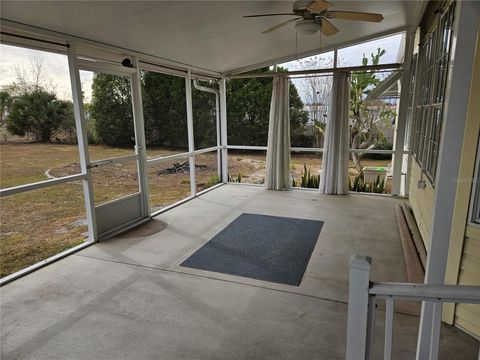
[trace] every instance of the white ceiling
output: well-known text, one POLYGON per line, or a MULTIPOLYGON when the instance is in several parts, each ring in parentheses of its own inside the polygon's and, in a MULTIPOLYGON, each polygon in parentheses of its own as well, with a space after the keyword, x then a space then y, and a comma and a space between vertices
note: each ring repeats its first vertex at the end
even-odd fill
POLYGON ((279 59, 293 58, 299 53, 318 52, 319 44, 323 48, 381 34, 410 25, 417 19, 418 1, 331 1, 336 5, 331 9, 383 13, 384 21, 380 23, 371 23, 337 20, 331 20, 341 31, 337 34, 328 38, 309 35, 298 35, 298 44, 296 49, 295 32, 293 23, 273 33, 260 34, 265 29, 290 18, 286 16, 244 19, 241 15, 275 12, 290 12, 294 1, 121 1, 115 2, 87 1, 2 1, 1 2, 1 18, 85 38, 223 73, 257 64, 272 63, 279 59))

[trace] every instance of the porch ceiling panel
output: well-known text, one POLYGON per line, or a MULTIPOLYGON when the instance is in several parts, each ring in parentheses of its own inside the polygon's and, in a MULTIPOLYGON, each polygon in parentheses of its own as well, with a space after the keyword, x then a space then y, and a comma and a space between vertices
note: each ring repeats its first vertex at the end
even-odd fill
POLYGON ((293 1, 120 1, 116 2, 84 1, 1 1, 1 18, 17 22, 84 38, 223 73, 257 64, 272 63, 279 59, 294 58, 296 54, 318 52, 319 46, 323 48, 385 33, 412 24, 417 16, 418 4, 413 1, 337 1, 332 9, 383 13, 385 20, 380 23, 369 23, 338 20, 332 20, 341 32, 330 37, 314 35, 298 35, 298 41, 296 46, 295 31, 293 24, 271 33, 261 35, 262 31, 289 18, 284 16, 246 19, 242 15, 292 11, 293 1))

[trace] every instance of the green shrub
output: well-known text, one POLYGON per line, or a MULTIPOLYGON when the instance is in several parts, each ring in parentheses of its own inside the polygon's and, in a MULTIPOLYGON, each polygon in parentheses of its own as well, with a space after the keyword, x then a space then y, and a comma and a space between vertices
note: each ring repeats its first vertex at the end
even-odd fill
MULTIPOLYGON (((392 150, 393 148, 393 144, 389 143, 385 137, 382 137, 377 143, 373 149, 376 150, 392 150)), ((364 157, 365 159, 380 160, 389 160, 393 157, 392 156, 391 154, 365 154, 364 157)))
POLYGON ((31 135, 36 141, 49 142, 62 131, 74 131, 74 127, 73 106, 71 102, 57 99, 55 94, 44 90, 38 87, 37 89, 14 98, 9 110, 10 111, 6 119, 7 129, 10 133, 20 136, 31 135))
POLYGON ((205 188, 209 188, 221 182, 217 174, 212 174, 209 178, 205 185, 205 188))

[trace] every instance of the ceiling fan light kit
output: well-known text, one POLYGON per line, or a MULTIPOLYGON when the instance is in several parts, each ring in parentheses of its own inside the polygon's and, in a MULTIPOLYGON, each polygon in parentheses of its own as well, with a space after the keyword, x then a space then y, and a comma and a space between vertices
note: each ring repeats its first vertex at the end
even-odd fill
POLYGON ((296 21, 295 27, 296 31, 300 34, 305 35, 311 35, 315 34, 319 32, 321 27, 319 23, 314 22, 310 20, 301 20, 297 22, 296 21))

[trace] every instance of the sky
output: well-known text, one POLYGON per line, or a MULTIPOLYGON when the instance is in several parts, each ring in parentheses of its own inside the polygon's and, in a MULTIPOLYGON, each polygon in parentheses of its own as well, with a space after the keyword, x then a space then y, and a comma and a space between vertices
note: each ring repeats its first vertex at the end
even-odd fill
MULTIPOLYGON (((368 57, 370 63, 370 53, 376 53, 379 47, 386 51, 380 62, 384 64, 397 62, 397 56, 399 51, 402 34, 397 34, 391 36, 378 39, 344 48, 338 50, 338 58, 340 66, 360 66, 364 54, 368 57)), ((291 71, 305 69, 302 63, 308 62, 309 58, 313 60, 314 56, 279 64, 280 66, 285 67, 291 71)), ((324 58, 320 62, 320 68, 332 67, 333 59, 333 51, 321 54, 319 57, 324 58)))
MULTIPOLYGON (((0 44, 0 88, 10 84, 17 80, 17 74, 19 70, 27 75, 31 73, 32 66, 37 62, 42 62, 44 67, 46 78, 45 85, 56 93, 58 98, 62 99, 71 100, 71 91, 67 57, 64 55, 0 44)), ((398 34, 345 48, 338 50, 338 56, 340 64, 344 66, 354 66, 361 65, 361 60, 364 53, 370 58, 370 53, 375 52, 378 47, 385 49, 387 53, 381 58, 381 63, 396 63, 402 34, 398 34)), ((80 76, 82 84, 82 90, 87 103, 91 98, 92 73, 81 71, 80 76)), ((314 57, 308 57, 303 59, 281 64, 278 64, 291 70, 296 70, 305 69, 305 63, 314 57)), ((315 63, 315 68, 321 68, 332 67, 333 57, 333 52, 320 55, 321 60, 315 63)), ((299 91, 303 101, 305 101, 303 94, 299 91)))
MULTIPOLYGON (((60 54, 41 51, 8 45, 0 44, 0 89, 17 81, 17 75, 18 71, 25 73, 30 78, 36 63, 40 61, 43 65, 46 80, 42 85, 55 92, 58 98, 66 100, 71 100, 72 98, 67 56, 60 54)), ((91 98, 92 73, 81 71, 80 74, 82 86, 82 90, 87 101, 91 98)))

